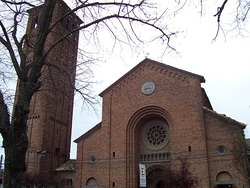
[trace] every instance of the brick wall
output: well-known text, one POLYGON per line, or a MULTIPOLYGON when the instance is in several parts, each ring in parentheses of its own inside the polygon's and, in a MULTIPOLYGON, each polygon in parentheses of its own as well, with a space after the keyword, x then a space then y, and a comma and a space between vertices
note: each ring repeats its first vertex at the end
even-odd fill
MULTIPOLYGON (((100 95, 103 99, 102 122, 98 127, 98 129, 94 128, 76 140, 78 146, 77 151, 77 162, 83 161, 76 171, 76 182, 80 182, 78 187, 83 187, 88 178, 94 178, 99 187, 121 187, 134 188, 138 187, 139 178, 138 169, 139 157, 142 155, 146 157, 147 176, 159 173, 161 168, 167 165, 176 170, 180 165, 179 158, 184 157, 188 159, 192 175, 198 178, 200 188, 214 187, 217 181, 229 178, 231 173, 235 186, 240 187, 244 186, 248 187, 244 161, 245 157, 239 148, 245 147, 239 136, 245 125, 231 119, 218 114, 213 111, 210 103, 204 91, 201 87, 201 83, 205 81, 203 77, 181 70, 147 59, 146 59, 104 91, 100 95), (142 141, 144 127, 145 127, 149 121, 159 120, 167 124, 169 131, 169 142, 161 148, 156 150, 148 148, 142 141), (153 93, 146 95, 142 93, 141 88, 142 84, 149 81, 153 82, 155 86, 153 93), (94 152, 98 160, 93 164, 87 164, 86 158, 94 152), (150 159, 158 156, 164 153, 170 154, 171 158, 165 157, 163 161, 150 159), (218 146, 225 146, 226 150, 226 154, 218 154, 218 146), (202 107, 204 103, 206 107, 202 107)), ((148 187, 154 187, 154 181, 149 182, 148 187)))

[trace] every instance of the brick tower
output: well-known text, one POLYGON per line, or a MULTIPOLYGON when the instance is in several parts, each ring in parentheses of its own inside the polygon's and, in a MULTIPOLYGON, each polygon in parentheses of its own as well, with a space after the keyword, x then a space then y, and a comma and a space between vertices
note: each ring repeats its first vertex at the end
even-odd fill
MULTIPOLYGON (((32 99, 30 106, 30 112, 27 125, 29 144, 28 150, 26 156, 27 172, 32 175, 38 175, 44 179, 51 180, 54 169, 69 160, 70 154, 70 150, 72 123, 73 102, 74 94, 74 90, 72 86, 74 87, 76 68, 79 32, 74 32, 56 46, 49 54, 46 58, 46 64, 43 68, 42 75, 40 79, 42 86, 38 92, 36 92, 32 99)), ((64 17, 71 9, 62 0, 58 0, 53 13, 52 24, 58 22, 47 38, 45 49, 47 49, 64 35, 77 28, 83 22, 74 14, 70 14, 70 16, 64 17)), ((36 41, 36 34, 41 26, 39 25, 42 6, 44 5, 28 10, 29 18, 26 33, 28 35, 29 41, 36 41)), ((27 55, 31 60, 33 56, 32 48, 26 46, 27 55)))

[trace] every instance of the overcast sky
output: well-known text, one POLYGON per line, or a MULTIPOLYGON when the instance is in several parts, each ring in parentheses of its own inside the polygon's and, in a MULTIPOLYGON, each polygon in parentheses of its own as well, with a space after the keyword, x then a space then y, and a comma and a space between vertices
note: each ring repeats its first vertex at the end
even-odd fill
MULTIPOLYGON (((208 41, 203 43, 201 42, 207 40, 201 38, 196 36, 190 47, 188 44, 191 40, 184 43, 185 49, 182 50, 182 55, 181 57, 158 59, 157 56, 149 54, 147 57, 154 60, 194 73, 199 74, 205 77, 206 82, 202 84, 206 91, 214 110, 219 113, 223 114, 248 125, 250 121, 250 74, 249 50, 247 47, 250 43, 250 38, 240 39, 229 39, 226 43, 222 42, 212 44, 208 41)), ((146 57, 141 55, 140 57, 136 57, 128 58, 129 61, 116 59, 111 58, 111 61, 104 64, 95 71, 99 80, 103 80, 102 84, 95 87, 96 92, 99 93, 105 89, 146 57)), ((99 106, 98 116, 90 109, 82 108, 79 102, 76 102, 74 113, 73 130, 72 140, 75 139, 94 126, 101 121, 101 111, 99 106)), ((71 151, 72 157, 75 156, 75 152, 76 144, 73 142, 71 151)), ((250 138, 250 126, 245 129, 246 137, 250 138)))
MULTIPOLYGON (((212 40, 215 35, 217 27, 216 20, 213 16, 212 12, 207 11, 206 16, 201 18, 196 13, 194 17, 190 17, 184 18, 188 15, 183 15, 178 19, 181 20, 183 31, 176 40, 174 47, 178 50, 179 54, 173 53, 162 55, 161 50, 163 46, 154 44, 144 46, 142 51, 136 54, 130 52, 124 51, 118 54, 117 53, 111 54, 109 53, 105 56, 106 62, 94 68, 94 72, 97 80, 103 81, 101 84, 94 87, 95 93, 100 93, 131 69, 139 63, 146 57, 190 72, 204 76, 207 81, 201 85, 206 91, 214 110, 219 113, 223 114, 248 125, 250 121, 250 67, 249 52, 250 38, 246 36, 245 37, 227 36, 225 39, 221 33, 216 41, 212 40)), ((77 98, 74 113, 72 141, 74 140, 101 121, 101 107, 97 115, 92 111, 82 107, 79 102, 77 98)), ((76 152, 76 144, 72 142, 71 158, 75 158, 76 152)), ((247 138, 250 138, 250 127, 247 127, 245 131, 247 138)))

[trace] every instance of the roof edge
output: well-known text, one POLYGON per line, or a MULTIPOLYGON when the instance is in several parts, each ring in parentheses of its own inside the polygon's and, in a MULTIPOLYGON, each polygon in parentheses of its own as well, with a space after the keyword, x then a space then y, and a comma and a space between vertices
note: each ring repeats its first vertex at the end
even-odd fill
POLYGON ((246 128, 246 124, 235 120, 223 114, 221 114, 217 113, 217 112, 205 107, 203 107, 204 110, 213 116, 227 122, 228 123, 238 125, 242 128, 244 129, 246 128))
POLYGON ((75 172, 76 170, 76 159, 71 159, 61 165, 55 169, 54 168, 54 172, 75 172))
POLYGON ((76 143, 80 142, 82 140, 87 138, 93 134, 101 128, 102 122, 99 123, 95 126, 82 135, 73 141, 76 143))
POLYGON ((132 72, 134 71, 144 63, 149 62, 161 65, 162 66, 164 66, 175 70, 188 75, 196 78, 200 80, 201 83, 205 83, 205 78, 203 76, 186 71, 169 65, 163 63, 147 58, 146 58, 143 60, 135 66, 121 77, 116 81, 112 84, 99 94, 100 98, 101 97, 107 92, 113 88, 113 86, 117 84, 118 83, 132 72))

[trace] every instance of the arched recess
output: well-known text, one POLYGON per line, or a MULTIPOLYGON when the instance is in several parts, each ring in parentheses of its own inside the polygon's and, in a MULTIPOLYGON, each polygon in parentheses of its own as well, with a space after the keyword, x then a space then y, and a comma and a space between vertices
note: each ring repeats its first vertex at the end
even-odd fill
POLYGON ((226 171, 221 171, 221 172, 217 174, 216 180, 219 181, 232 181, 232 177, 230 173, 226 171))
POLYGON ((156 188, 161 187, 161 182, 163 181, 163 177, 162 176, 164 173, 163 174, 164 166, 160 165, 154 165, 150 167, 147 170, 147 188, 156 188))
POLYGON ((85 185, 85 188, 98 188, 98 184, 96 179, 93 177, 89 178, 88 178, 85 185))
POLYGON ((225 171, 222 171, 218 173, 216 177, 216 182, 214 182, 215 186, 218 188, 225 188, 232 187, 235 182, 234 183, 232 175, 229 172, 225 171))
POLYGON ((133 114, 130 119, 127 125, 126 145, 126 155, 127 163, 126 167, 127 181, 127 186, 125 187, 131 187, 129 188, 137 187, 138 177, 138 147, 137 149, 138 138, 137 134, 140 130, 141 125, 145 122, 153 118, 158 118, 163 120, 167 122, 170 130, 174 123, 172 118, 170 114, 164 109, 158 106, 147 106, 145 107, 140 109, 133 114))

